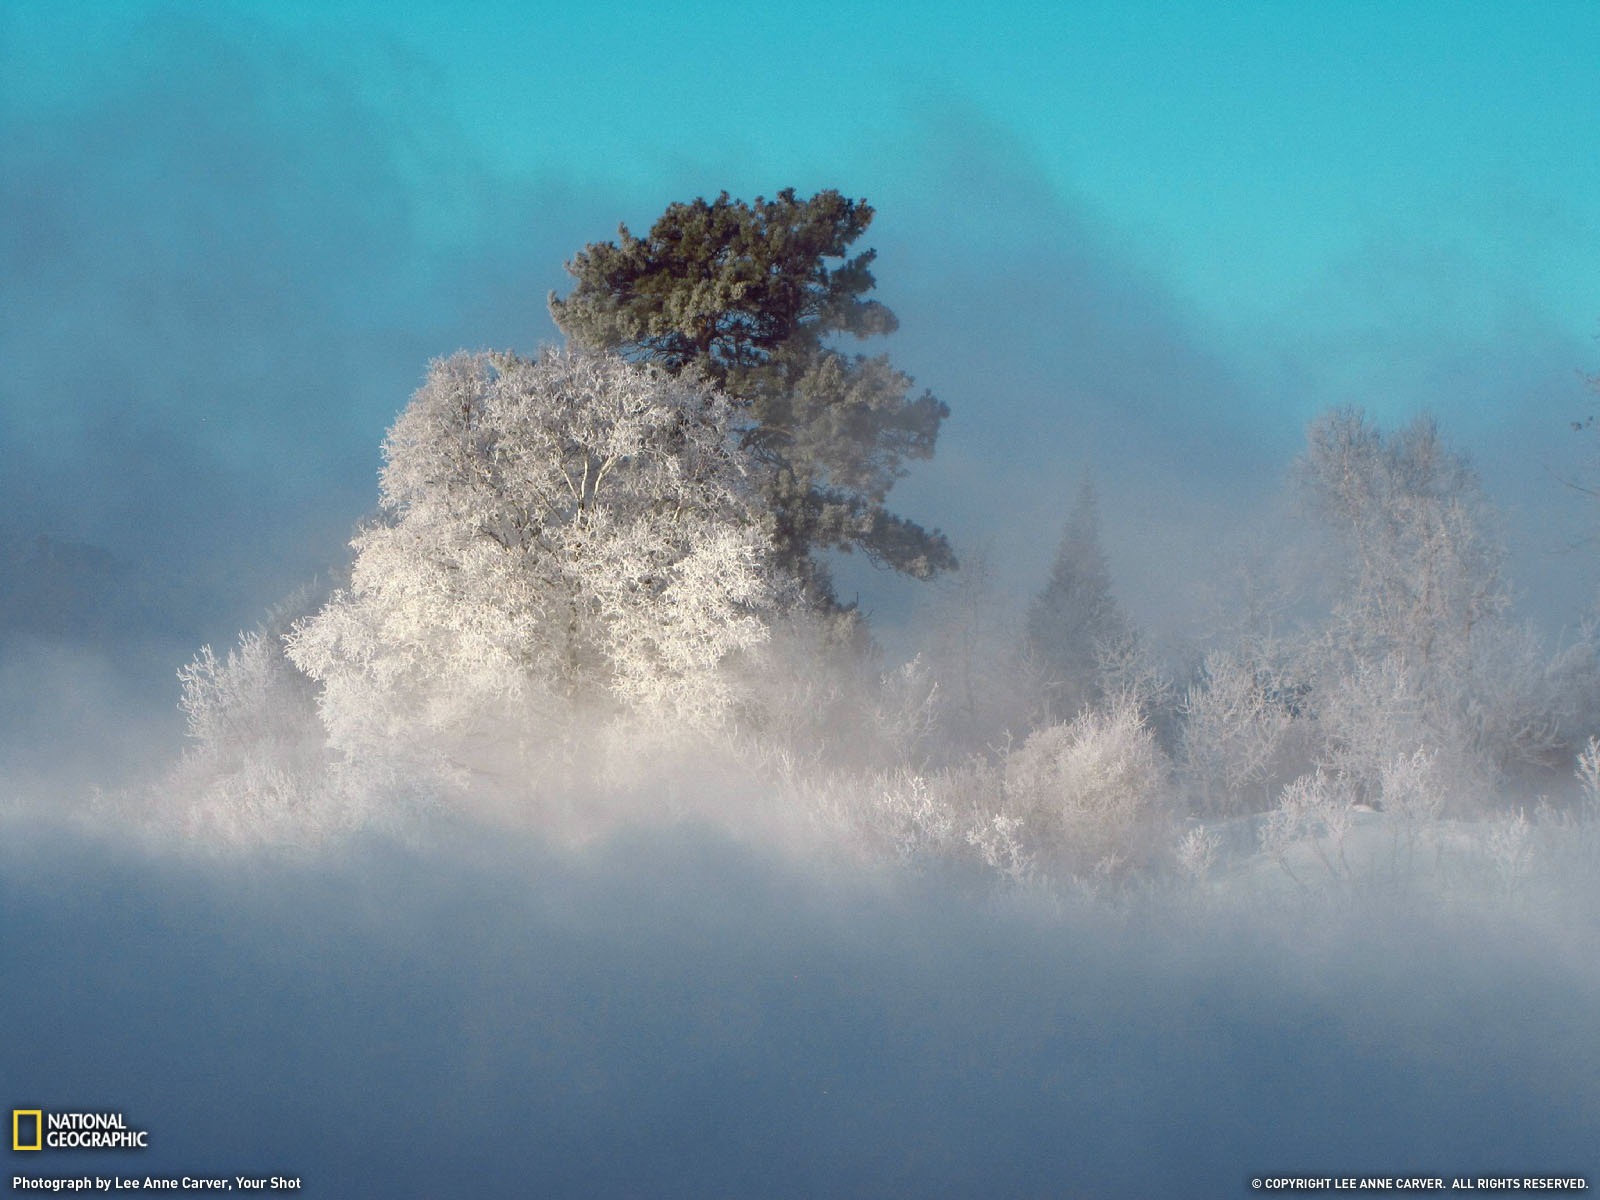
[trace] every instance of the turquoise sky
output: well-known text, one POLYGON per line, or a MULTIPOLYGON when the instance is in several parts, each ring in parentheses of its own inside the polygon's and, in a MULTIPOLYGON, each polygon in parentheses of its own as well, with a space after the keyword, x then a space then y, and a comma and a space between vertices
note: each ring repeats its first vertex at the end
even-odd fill
POLYGON ((13 165, 9 336, 21 361, 0 429, 24 448, 13 471, 62 494, 58 523, 104 541, 117 533, 86 517, 63 446, 102 423, 101 391, 42 413, 28 399, 81 320, 108 329, 143 397, 136 418, 154 468, 171 440, 224 481, 295 453, 285 498, 370 491, 377 439, 432 355, 470 344, 531 345, 554 336, 541 307, 566 255, 625 220, 641 229, 672 199, 834 186, 875 204, 880 293, 903 317, 892 352, 954 410, 937 459, 901 485, 904 508, 970 541, 993 537, 1021 580, 1039 571, 1039 526, 1052 527, 1085 466, 1102 477, 1111 530, 1154 547, 1193 545, 1196 523, 1277 486, 1307 419, 1331 403, 1360 403, 1390 422, 1431 409, 1533 527, 1588 520, 1554 484, 1576 455, 1568 423, 1590 404, 1579 372, 1600 370, 1600 9, 1592 4, 1379 3, 938 5, 212 3, 202 6, 11 1, 0 16, 0 112, 13 165), (316 415, 312 452, 281 421, 289 393, 316 415), (187 342, 230 349, 197 367, 187 342), (216 374, 250 361, 247 387, 216 374), (347 373, 335 386, 312 362, 347 373))
MULTIPOLYGON (((338 73, 372 105, 423 135, 458 137, 473 157, 510 179, 541 180, 633 196, 645 221, 658 197, 725 184, 738 195, 785 185, 832 185, 876 199, 889 225, 925 184, 926 144, 942 123, 962 121, 1038 193, 1028 199, 1076 208, 1186 305, 1221 325, 1297 320, 1320 289, 1347 287, 1352 264, 1390 247, 1392 282, 1419 291, 1447 280, 1463 289, 1449 312, 1417 315, 1493 330, 1508 306, 1534 303, 1576 333, 1596 332, 1600 287, 1591 268, 1600 245, 1600 13, 1589 3, 1065 4, 1052 13, 1025 4, 788 6, 736 4, 278 3, 208 3, 205 22, 270 55, 302 55, 319 70, 338 73)), ((13 2, 6 58, 26 99, 85 100, 103 74, 125 64, 141 30, 184 23, 187 7, 13 2)))

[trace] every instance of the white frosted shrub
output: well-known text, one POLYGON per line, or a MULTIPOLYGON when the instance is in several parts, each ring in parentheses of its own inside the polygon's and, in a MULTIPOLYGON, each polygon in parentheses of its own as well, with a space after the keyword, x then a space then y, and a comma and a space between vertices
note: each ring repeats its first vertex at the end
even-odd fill
POLYGON ((1294 682, 1284 671, 1269 668, 1239 655, 1213 651, 1204 661, 1202 681, 1188 689, 1183 707, 1184 719, 1180 741, 1183 774, 1196 810, 1225 815, 1264 809, 1292 758, 1296 739, 1306 722, 1297 719, 1290 703, 1294 682))
POLYGON ((192 743, 163 788, 159 803, 191 833, 219 842, 314 839, 355 823, 353 808, 329 774, 312 683, 286 659, 279 635, 270 628, 241 634, 237 646, 220 660, 207 645, 178 673, 182 687, 180 706, 185 714, 192 743))
POLYGON ((1566 740, 1575 722, 1570 708, 1583 654, 1576 646, 1553 656, 1531 630, 1520 626, 1490 625, 1474 636, 1470 675, 1460 680, 1455 699, 1463 720, 1484 758, 1502 774, 1522 767, 1557 768, 1567 751, 1566 740))
POLYGON ((874 789, 872 823, 879 835, 886 839, 896 857, 903 863, 912 863, 948 855, 957 838, 957 816, 946 795, 922 774, 899 770, 883 777, 874 789))
POLYGON ((1224 840, 1216 833, 1199 826, 1189 828, 1177 844, 1175 857, 1180 877, 1191 884, 1203 884, 1218 861, 1224 840))
POLYGON ((1585 808, 1600 816, 1600 739, 1591 736, 1583 749, 1577 756, 1575 767, 1575 774, 1580 786, 1582 798, 1585 808))
POLYGON ((1036 882, 1036 863, 1034 854, 1027 844, 1021 818, 992 812, 967 832, 967 841, 974 848, 985 867, 1012 883, 1020 885, 1036 882))
POLYGON ((239 634, 238 644, 221 660, 207 644, 178 673, 181 686, 180 708, 186 717, 188 734, 200 751, 224 762, 254 746, 291 747, 317 735, 313 686, 288 660, 277 638, 259 630, 239 634))
POLYGON ((1131 707, 1147 721, 1159 721, 1165 724, 1173 716, 1174 690, 1173 682, 1149 642, 1136 631, 1130 629, 1118 638, 1104 640, 1097 644, 1098 689, 1104 698, 1103 706, 1115 710, 1131 707))
POLYGON ((882 744, 897 760, 920 766, 937 756, 939 714, 942 698, 938 682, 924 658, 919 654, 896 669, 882 674, 871 714, 874 727, 882 744))
POLYGON ((1007 756, 1004 769, 1006 814, 1019 819, 1046 861, 1074 874, 1114 874, 1144 866, 1164 837, 1170 814, 1169 765, 1136 705, 1126 701, 1104 710, 1087 710, 1071 721, 1039 730, 1007 756))
POLYGON ((1293 862, 1296 848, 1307 848, 1329 880, 1347 880, 1351 875, 1351 867, 1345 852, 1346 842, 1354 823, 1353 798, 1345 781, 1335 778, 1319 768, 1296 779, 1283 789, 1278 806, 1268 815, 1258 831, 1262 850, 1276 861, 1292 879, 1304 886, 1308 881, 1293 862))
POLYGON ((1447 803, 1446 784, 1439 771, 1437 753, 1425 750, 1417 750, 1410 754, 1396 757, 1384 767, 1381 777, 1381 800, 1383 811, 1395 820, 1410 825, 1428 824, 1438 820, 1447 803))
POLYGON ((1396 760, 1423 753, 1429 756, 1436 787, 1457 811, 1472 811, 1487 802, 1496 779, 1495 767, 1460 711, 1443 703, 1394 655, 1374 663, 1360 662, 1347 674, 1335 678, 1318 696, 1320 733, 1324 740, 1323 763, 1352 789, 1356 798, 1377 807, 1383 804, 1385 774, 1396 760))
POLYGON ((1533 828, 1524 810, 1519 809, 1514 813, 1504 813, 1490 821, 1483 839, 1486 853, 1499 889, 1507 896, 1515 896, 1529 875, 1534 861, 1533 828))

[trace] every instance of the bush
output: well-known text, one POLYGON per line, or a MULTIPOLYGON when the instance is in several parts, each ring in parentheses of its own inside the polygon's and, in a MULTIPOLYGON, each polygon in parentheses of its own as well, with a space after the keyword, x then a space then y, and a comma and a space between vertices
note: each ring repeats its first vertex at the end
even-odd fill
POLYGON ((1007 756, 1004 769, 1006 814, 1019 819, 1044 860, 1071 874, 1114 876, 1146 866, 1157 847, 1169 841, 1165 827, 1171 815, 1169 765, 1135 704, 1124 701, 1104 710, 1087 710, 1071 721, 1041 729, 1007 756))

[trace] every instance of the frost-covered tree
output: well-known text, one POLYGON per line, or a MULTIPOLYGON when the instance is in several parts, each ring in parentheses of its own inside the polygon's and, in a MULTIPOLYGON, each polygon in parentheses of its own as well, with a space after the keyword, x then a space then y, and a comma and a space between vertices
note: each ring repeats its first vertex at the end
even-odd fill
POLYGON ((1433 419, 1419 418, 1395 435, 1385 435, 1358 410, 1340 409, 1325 414, 1312 423, 1298 472, 1318 515, 1337 535, 1344 551, 1341 586, 1334 610, 1336 638, 1353 654, 1368 661, 1395 654, 1406 669, 1428 676, 1452 672, 1466 661, 1474 632, 1506 611, 1510 599, 1503 575, 1504 549, 1494 531, 1495 518, 1466 459, 1447 448, 1433 419))
POLYGON ((1534 643, 1506 620, 1510 600, 1494 513, 1465 459, 1446 447, 1434 421, 1421 418, 1395 434, 1385 434, 1354 409, 1327 413, 1312 424, 1298 473, 1317 515, 1335 533, 1340 553, 1333 610, 1310 674, 1317 678, 1315 705, 1329 746, 1327 761, 1371 799, 1380 796, 1382 771, 1398 758, 1428 750, 1452 796, 1481 792, 1510 764, 1546 759, 1556 750, 1561 720, 1558 671, 1542 661, 1534 643))
POLYGON ((1082 484, 1065 526, 1048 582, 1029 607, 1025 631, 1028 654, 1045 679, 1057 713, 1069 715, 1102 697, 1098 679, 1106 652, 1125 645, 1130 637, 1130 627, 1112 591, 1109 563, 1100 538, 1097 500, 1092 482, 1086 479, 1082 484))
POLYGON ((380 521, 357 536, 351 582, 287 638, 291 660, 321 685, 320 708, 333 747, 354 755, 401 746, 469 744, 487 734, 499 742, 508 717, 520 728, 566 722, 589 705, 626 707, 691 723, 715 720, 731 700, 725 663, 766 636, 761 613, 775 598, 763 511, 750 486, 751 463, 729 436, 730 402, 704 385, 603 354, 551 351, 531 360, 508 354, 462 353, 437 362, 384 441, 380 521))
POLYGON ((850 355, 832 344, 841 334, 860 339, 893 332, 898 322, 886 305, 864 297, 876 284, 870 268, 876 252, 849 253, 874 216, 871 206, 830 189, 803 200, 788 188, 769 200, 737 201, 727 195, 671 205, 642 238, 621 227, 618 241, 590 243, 566 265, 576 284, 567 298, 550 297, 551 315, 574 342, 661 364, 669 371, 701 374, 736 399, 742 442, 762 461, 761 488, 774 518, 773 536, 780 567, 798 578, 824 606, 834 603, 822 552, 860 550, 877 564, 923 579, 956 565, 947 539, 887 510, 886 497, 908 460, 931 458, 947 407, 890 364, 887 356, 850 355))
POLYGON ((353 824, 359 817, 352 802, 358 799, 335 785, 330 775, 323 728, 318 718, 314 684, 286 658, 283 636, 294 617, 307 611, 309 595, 302 591, 274 610, 257 630, 241 633, 236 646, 220 657, 207 644, 178 673, 191 745, 159 789, 155 808, 175 818, 187 831, 225 841, 316 839, 353 824))

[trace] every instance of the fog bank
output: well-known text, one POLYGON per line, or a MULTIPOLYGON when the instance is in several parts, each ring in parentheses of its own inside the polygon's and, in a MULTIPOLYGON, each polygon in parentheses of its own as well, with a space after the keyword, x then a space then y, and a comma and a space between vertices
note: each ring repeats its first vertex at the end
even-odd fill
POLYGON ((1281 921, 1196 912, 1043 909, 1035 899, 987 900, 937 880, 827 875, 696 827, 630 832, 574 853, 461 828, 439 828, 429 850, 373 840, 315 860, 152 855, 8 821, 3 858, 5 987, 0 1068, 14 1105, 121 1111, 152 1134, 148 1153, 50 1153, 16 1171, 300 1175, 314 1196, 545 1195, 1244 1195, 1252 1174, 1594 1175, 1600 1063, 1588 999, 1598 983, 1593 932, 1533 935, 1518 917, 1386 916, 1369 904, 1281 921))

